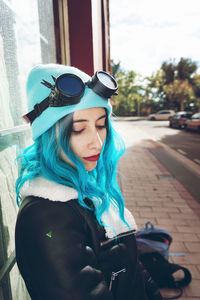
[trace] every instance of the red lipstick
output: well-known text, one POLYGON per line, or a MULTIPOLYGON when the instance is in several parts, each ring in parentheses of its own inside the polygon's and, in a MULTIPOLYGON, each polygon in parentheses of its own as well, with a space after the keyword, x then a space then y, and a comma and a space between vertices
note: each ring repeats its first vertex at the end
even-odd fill
POLYGON ((101 154, 99 154, 92 156, 88 157, 84 157, 82 158, 88 161, 97 161, 99 159, 100 155, 101 154))

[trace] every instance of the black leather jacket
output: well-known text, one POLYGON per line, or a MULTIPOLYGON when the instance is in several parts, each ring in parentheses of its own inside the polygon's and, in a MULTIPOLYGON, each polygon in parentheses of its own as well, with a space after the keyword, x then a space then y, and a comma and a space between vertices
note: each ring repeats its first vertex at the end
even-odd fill
POLYGON ((80 206, 75 198, 66 202, 52 201, 43 198, 32 196, 25 198, 19 212, 16 225, 16 258, 19 269, 23 277, 30 295, 33 300, 130 300, 145 300, 149 299, 145 292, 144 280, 138 264, 136 242, 134 233, 129 231, 121 234, 116 238, 108 239, 105 235, 105 229, 97 223, 93 210, 88 210, 80 206))

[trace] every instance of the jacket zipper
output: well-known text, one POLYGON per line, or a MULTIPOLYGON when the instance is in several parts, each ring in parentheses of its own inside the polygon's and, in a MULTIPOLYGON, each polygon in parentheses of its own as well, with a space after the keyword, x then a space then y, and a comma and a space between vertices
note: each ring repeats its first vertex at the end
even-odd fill
POLYGON ((126 268, 124 268, 116 272, 112 272, 109 286, 109 289, 111 292, 112 288, 113 282, 120 273, 123 272, 125 273, 126 272, 126 268))
POLYGON ((103 246, 110 243, 118 238, 119 238, 131 235, 136 231, 134 230, 127 232, 119 235, 113 238, 111 238, 105 241, 101 242, 100 241, 100 246, 103 246))

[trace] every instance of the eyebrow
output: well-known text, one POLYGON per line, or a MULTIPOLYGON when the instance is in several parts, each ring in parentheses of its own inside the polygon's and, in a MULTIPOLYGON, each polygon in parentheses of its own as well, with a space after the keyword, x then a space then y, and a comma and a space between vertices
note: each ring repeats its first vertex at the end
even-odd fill
MULTIPOLYGON (((74 120, 73 123, 83 122, 87 122, 90 120, 84 119, 77 119, 79 120, 74 120)), ((101 116, 95 121, 97 121, 101 119, 106 118, 106 114, 101 116)))

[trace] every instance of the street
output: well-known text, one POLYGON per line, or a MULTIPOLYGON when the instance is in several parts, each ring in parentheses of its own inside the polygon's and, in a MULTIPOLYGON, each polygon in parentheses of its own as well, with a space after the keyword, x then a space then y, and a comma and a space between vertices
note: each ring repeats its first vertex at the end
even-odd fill
POLYGON ((169 121, 160 121, 138 120, 135 118, 118 118, 115 123, 115 127, 118 128, 128 147, 145 139, 149 139, 155 141, 159 141, 165 144, 179 153, 187 157, 200 166, 200 134, 195 132, 169 128, 169 121))
MULTIPOLYGON (((151 122, 144 120, 136 121, 136 118, 118 118, 114 123, 114 127, 119 131, 125 140, 127 149, 126 154, 120 159, 118 176, 120 186, 127 208, 131 211, 134 216, 139 229, 144 228, 146 222, 151 221, 157 228, 163 228, 169 232, 173 238, 173 242, 170 246, 170 259, 173 263, 185 266, 192 272, 192 281, 190 285, 184 288, 183 295, 180 299, 191 300, 200 299, 200 267, 199 263, 200 259, 200 237, 199 233, 200 221, 200 189, 200 168, 199 164, 189 159, 190 151, 194 147, 187 139, 188 148, 187 157, 180 152, 169 147, 171 145, 175 148, 185 151, 183 139, 175 139, 179 135, 179 131, 168 128, 168 122, 151 122), (168 146, 162 142, 170 140, 168 146), (173 144, 171 139, 174 139, 173 144)), ((186 136, 186 139, 200 138, 200 135, 188 132, 181 132, 181 136, 186 136)), ((165 297, 169 297, 173 295, 167 289, 163 295, 165 297)), ((198 157, 194 151, 195 158, 198 157)))
POLYGON ((156 147, 150 147, 149 150, 174 177, 182 183, 185 188, 191 193, 196 200, 200 202, 200 134, 177 129, 169 128, 169 121, 150 121, 142 119, 128 117, 130 118, 114 118, 114 127, 120 134, 125 142, 127 150, 132 146, 140 144, 146 140, 154 142, 156 147), (163 147, 158 147, 158 146, 160 142, 163 147))

